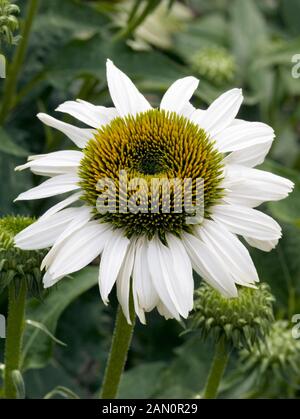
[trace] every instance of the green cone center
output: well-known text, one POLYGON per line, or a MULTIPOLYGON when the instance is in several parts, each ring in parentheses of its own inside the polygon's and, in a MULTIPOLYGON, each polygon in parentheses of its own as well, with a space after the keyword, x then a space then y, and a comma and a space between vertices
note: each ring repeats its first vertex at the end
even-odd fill
POLYGON ((84 156, 79 169, 80 182, 83 192, 82 199, 94 208, 95 217, 101 221, 110 223, 117 228, 125 229, 127 237, 145 235, 150 238, 157 234, 163 239, 167 232, 178 234, 183 230, 189 230, 189 224, 186 218, 192 214, 183 204, 184 198, 184 180, 189 179, 191 183, 191 201, 194 209, 199 203, 196 196, 197 179, 203 179, 203 200, 201 204, 204 208, 205 216, 209 214, 210 209, 222 196, 221 183, 223 170, 222 161, 224 156, 215 149, 214 142, 204 130, 184 117, 176 114, 158 110, 150 110, 134 117, 116 118, 109 124, 98 130, 94 138, 90 140, 83 152, 84 156), (105 179, 111 179, 115 186, 116 199, 108 193, 107 203, 111 203, 114 199, 115 212, 99 213, 96 208, 98 200, 103 194, 103 190, 99 190, 99 184, 105 179), (164 211, 165 197, 163 193, 163 187, 159 188, 159 198, 155 205, 153 197, 150 193, 153 183, 158 180, 163 183, 166 179, 171 184, 169 191, 169 212, 164 211), (128 202, 133 200, 137 196, 136 205, 141 210, 124 212, 124 208, 128 202), (121 172, 126 174, 126 184, 131 185, 129 189, 124 190, 120 177, 121 172), (178 209, 178 202, 182 202, 181 213, 178 209), (131 184, 137 180, 137 186, 133 189, 131 184), (155 206, 155 213, 151 211, 155 206))

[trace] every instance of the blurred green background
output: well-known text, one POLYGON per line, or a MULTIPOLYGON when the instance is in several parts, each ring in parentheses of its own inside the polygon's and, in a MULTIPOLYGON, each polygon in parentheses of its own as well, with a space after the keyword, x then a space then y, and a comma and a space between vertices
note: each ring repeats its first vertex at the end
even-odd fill
MULTIPOLYGON (((105 62, 108 57, 133 79, 153 105, 158 105, 163 93, 173 81, 186 75, 194 75, 202 80, 193 100, 196 107, 205 107, 222 92, 232 87, 243 87, 245 99, 239 118, 264 122, 274 127, 277 137, 263 168, 295 181, 295 191, 283 202, 267 204, 264 209, 280 222, 283 228, 283 238, 276 249, 269 253, 251 250, 261 280, 269 283, 276 299, 275 308, 276 318, 291 321, 293 314, 300 313, 300 122, 300 80, 297 68, 300 51, 300 0, 216 0, 158 1, 42 0, 33 23, 26 52, 13 99, 6 113, 2 112, 0 132, 0 215, 19 214, 38 216, 56 201, 46 200, 13 204, 13 200, 21 192, 38 184, 41 179, 28 172, 14 173, 14 167, 23 163, 28 155, 39 154, 72 147, 71 143, 59 133, 42 125, 36 117, 37 112, 46 112, 54 116, 54 109, 63 101, 79 98, 103 105, 111 105, 105 78, 105 62)), ((56 286, 51 292, 28 303, 27 318, 41 323, 68 346, 58 345, 41 330, 27 326, 24 358, 26 393, 28 398, 41 398, 59 385, 67 387, 82 397, 93 397, 100 385, 111 338, 116 302, 113 296, 110 307, 105 307, 100 299, 97 286, 97 268, 96 264, 56 286)), ((128 398, 175 397, 194 397, 202 390, 211 360, 211 343, 202 341, 198 335, 184 334, 184 326, 150 313, 147 326, 137 326, 126 372, 121 385, 120 397, 128 398)), ((278 376, 271 370, 265 375, 258 369, 246 374, 240 364, 239 353, 234 353, 221 387, 221 397, 299 397, 300 368, 288 371, 286 377, 278 376)), ((2 51, 8 62, 7 79, 0 80, 2 109, 6 99, 5 86, 9 79, 9 66, 18 47, 2 45, 2 51)), ((31 0, 16 1, 21 10, 20 20, 24 19, 31 0)), ((6 313, 6 294, 0 296, 0 313, 6 313)), ((0 340, 1 359, 4 341, 0 340)))

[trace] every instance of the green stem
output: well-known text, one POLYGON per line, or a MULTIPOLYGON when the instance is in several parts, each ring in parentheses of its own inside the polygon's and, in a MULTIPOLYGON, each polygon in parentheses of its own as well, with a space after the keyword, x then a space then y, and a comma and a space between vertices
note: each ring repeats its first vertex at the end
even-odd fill
POLYGON ((17 48, 11 65, 9 71, 6 81, 3 95, 4 99, 0 115, 0 124, 3 125, 11 108, 13 103, 18 81, 22 68, 22 67, 27 50, 29 38, 32 26, 39 4, 39 0, 30 0, 27 11, 27 15, 25 19, 21 35, 21 38, 17 48))
POLYGON ((218 342, 216 346, 215 353, 211 368, 205 389, 203 399, 215 399, 217 396, 219 385, 225 371, 228 361, 229 357, 229 353, 224 339, 221 338, 219 342, 218 342))
POLYGON ((160 2, 159 0, 149 0, 146 4, 146 5, 142 13, 135 19, 131 19, 126 27, 121 29, 113 38, 113 41, 116 42, 122 39, 127 39, 144 21, 150 13, 151 13, 159 6, 160 2))
POLYGON ((20 365, 22 341, 25 323, 25 308, 27 289, 26 281, 24 279, 17 290, 13 281, 9 287, 8 298, 9 304, 8 308, 7 331, 5 345, 5 362, 4 385, 4 398, 9 399, 14 399, 17 397, 16 390, 13 380, 12 374, 14 370, 20 370, 20 365))
POLYGON ((132 325, 128 324, 120 306, 118 309, 114 332, 112 340, 111 348, 106 367, 103 384, 100 397, 103 399, 116 399, 121 378, 127 358, 128 352, 132 338, 135 320, 135 316, 132 302, 131 301, 130 313, 132 321, 132 325))
POLYGON ((128 17, 127 24, 128 25, 134 18, 141 4, 140 0, 135 0, 135 1, 132 7, 128 17))

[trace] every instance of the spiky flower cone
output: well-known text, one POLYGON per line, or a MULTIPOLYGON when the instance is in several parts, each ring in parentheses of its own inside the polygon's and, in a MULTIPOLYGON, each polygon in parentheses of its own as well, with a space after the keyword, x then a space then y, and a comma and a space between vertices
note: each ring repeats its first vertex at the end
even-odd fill
POLYGON ((14 32, 18 29, 19 25, 18 19, 14 15, 19 14, 20 10, 18 6, 14 4, 10 3, 10 1, 6 0, 0 0, 0 41, 11 45, 17 43, 18 37, 14 37, 14 32))
POLYGON ((265 284, 260 284, 257 289, 247 288, 239 288, 239 298, 228 299, 224 297, 210 286, 203 283, 196 292, 195 308, 191 323, 191 329, 201 330, 203 337, 212 336, 218 341, 222 338, 230 345, 235 347, 248 346, 254 343, 259 337, 263 337, 268 333, 273 321, 273 314, 272 303, 275 299, 270 292, 269 287, 265 284))
POLYGON ((0 293, 14 281, 17 289, 19 289, 20 282, 25 280, 27 284, 27 289, 32 293, 38 293, 41 287, 41 275, 40 266, 45 253, 44 251, 28 251, 19 249, 14 246, 14 239, 15 235, 33 223, 34 219, 27 217, 10 216, 0 219, 0 293))
POLYGON ((287 321, 277 321, 272 326, 269 334, 265 340, 260 340, 256 342, 248 348, 244 348, 240 353, 242 369, 246 372, 250 372, 256 370, 258 379, 258 384, 262 385, 277 378, 288 381, 290 385, 295 384, 300 373, 300 341, 293 337, 292 330, 287 321))
POLYGON ((236 71, 236 64, 233 56, 224 48, 216 46, 211 46, 209 47, 205 47, 200 50, 194 54, 191 58, 191 64, 195 72, 209 81, 216 85, 222 86, 229 83, 233 81, 236 71))

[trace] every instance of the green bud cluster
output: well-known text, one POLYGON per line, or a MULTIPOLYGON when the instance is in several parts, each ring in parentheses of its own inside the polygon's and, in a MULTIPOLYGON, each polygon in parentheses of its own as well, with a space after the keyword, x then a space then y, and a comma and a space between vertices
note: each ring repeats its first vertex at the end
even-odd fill
POLYGON ((19 28, 19 23, 17 17, 14 15, 19 14, 20 10, 18 6, 9 2, 11 1, 5 0, 0 0, 0 40, 10 45, 17 43, 19 37, 14 36, 14 32, 19 28))
POLYGON ((268 332, 274 319, 272 305, 274 298, 271 293, 267 284, 260 284, 257 289, 242 287, 239 288, 239 297, 231 299, 224 297, 217 291, 208 285, 203 283, 195 293, 194 315, 192 315, 190 329, 200 331, 204 338, 211 336, 217 341, 223 338, 230 345, 236 347, 248 346, 254 343, 260 337, 265 336, 268 332))
POLYGON ((27 281, 28 290, 33 294, 40 292, 42 280, 41 279, 42 275, 40 270, 40 266, 46 251, 24 251, 15 247, 14 244, 14 236, 34 222, 33 218, 17 216, 8 216, 0 219, 0 293, 13 281, 15 282, 17 290, 20 283, 20 281, 27 281))
POLYGON ((225 49, 221 47, 217 46, 212 46, 208 47, 204 47, 193 55, 191 59, 191 65, 194 71, 201 76, 214 84, 220 86, 230 83, 233 79, 236 72, 236 63, 234 57, 225 49))
POLYGON ((300 340, 298 340, 293 337, 292 330, 287 321, 277 321, 272 326, 270 332, 264 340, 259 340, 251 346, 240 351, 241 368, 245 371, 257 370, 260 382, 263 376, 265 380, 269 380, 274 376, 283 379, 287 379, 290 383, 300 375, 300 340))

